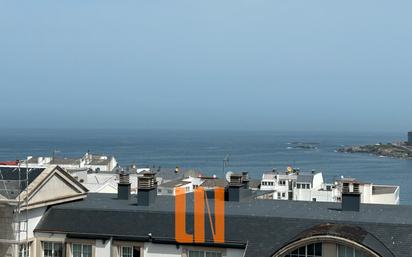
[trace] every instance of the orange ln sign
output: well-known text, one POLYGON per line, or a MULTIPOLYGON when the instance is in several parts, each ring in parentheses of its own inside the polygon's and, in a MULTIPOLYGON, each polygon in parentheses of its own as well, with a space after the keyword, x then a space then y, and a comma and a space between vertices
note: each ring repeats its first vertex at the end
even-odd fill
POLYGON ((186 194, 184 188, 176 188, 175 205, 175 238, 178 243, 205 243, 205 207, 207 210, 209 223, 212 233, 214 243, 224 243, 224 233, 225 229, 224 218, 224 188, 215 188, 214 193, 215 197, 214 202, 214 224, 213 222, 212 215, 204 188, 198 187, 194 193, 194 233, 190 234, 186 232, 186 194))

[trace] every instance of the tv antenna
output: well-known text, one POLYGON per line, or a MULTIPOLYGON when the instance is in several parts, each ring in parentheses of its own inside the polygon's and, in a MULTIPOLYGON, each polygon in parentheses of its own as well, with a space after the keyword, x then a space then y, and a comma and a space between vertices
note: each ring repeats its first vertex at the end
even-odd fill
POLYGON ((231 155, 230 154, 226 154, 226 155, 223 160, 223 168, 222 166, 223 170, 223 176, 225 176, 225 169, 229 164, 229 160, 231 157, 231 155))

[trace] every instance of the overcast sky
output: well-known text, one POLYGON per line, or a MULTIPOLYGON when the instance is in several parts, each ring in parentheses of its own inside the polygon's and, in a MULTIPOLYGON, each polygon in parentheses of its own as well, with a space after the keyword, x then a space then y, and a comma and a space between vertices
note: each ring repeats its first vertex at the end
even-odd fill
POLYGON ((152 0, 136 1, 76 0, 54 1, 0 1, 0 101, 1 127, 24 127, 97 128, 139 128, 298 130, 387 130, 396 131, 412 129, 412 1, 352 0, 348 1, 310 0, 216 0, 198 1, 152 0))

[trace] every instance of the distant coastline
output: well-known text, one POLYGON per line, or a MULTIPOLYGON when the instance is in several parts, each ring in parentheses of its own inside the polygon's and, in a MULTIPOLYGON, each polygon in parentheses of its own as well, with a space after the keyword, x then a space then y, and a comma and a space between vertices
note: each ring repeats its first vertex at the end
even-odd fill
POLYGON ((407 144, 406 142, 401 142, 399 143, 379 143, 372 145, 362 145, 356 146, 342 147, 337 149, 338 152, 349 153, 366 153, 375 155, 381 157, 386 157, 395 158, 399 159, 412 160, 412 146, 407 144))

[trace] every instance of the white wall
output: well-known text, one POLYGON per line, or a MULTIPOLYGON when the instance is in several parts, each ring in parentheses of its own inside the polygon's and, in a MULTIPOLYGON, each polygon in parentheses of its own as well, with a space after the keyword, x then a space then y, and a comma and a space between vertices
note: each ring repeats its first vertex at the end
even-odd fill
MULTIPOLYGON (((41 208, 37 208, 29 210, 28 210, 27 214, 28 224, 27 222, 28 227, 27 229, 28 235, 28 239, 33 238, 34 236, 33 230, 34 230, 41 219, 46 210, 46 207, 39 207, 41 208)), ((19 217, 21 221, 22 221, 26 218, 26 214, 23 210, 19 217)), ((20 232, 20 239, 23 240, 26 238, 26 232, 20 232)), ((25 226, 24 223, 25 222, 21 222, 21 230, 26 229, 22 226, 25 226)))
POLYGON ((370 202, 370 203, 383 204, 393 204, 391 205, 399 204, 399 197, 395 194, 390 193, 388 194, 382 194, 372 195, 370 202))
MULTIPOLYGON (((113 186, 109 184, 106 184, 100 188, 97 192, 98 193, 104 193, 117 194, 118 190, 118 189, 113 187, 113 186)), ((87 185, 86 186, 87 188, 87 185)))
POLYGON ((334 202, 334 197, 333 191, 329 191, 323 190, 322 191, 312 190, 312 193, 311 198, 316 198, 316 201, 319 202, 334 202))
POLYGON ((244 253, 244 250, 240 249, 227 249, 227 257, 243 257, 244 253))
POLYGON ((360 185, 360 187, 359 189, 361 193, 361 202, 364 203, 370 203, 372 199, 371 200, 372 194, 372 184, 363 184, 365 185, 360 185))
POLYGON ((312 201, 311 189, 300 189, 294 188, 293 192, 294 198, 293 198, 294 200, 303 201, 312 201))
POLYGON ((144 256, 147 257, 181 257, 182 253, 182 245, 178 248, 174 245, 161 244, 145 243, 144 246, 144 256))
POLYGON ((96 256, 99 257, 111 257, 111 241, 109 240, 96 240, 96 256))
POLYGON ((314 189, 320 189, 323 185, 324 184, 323 175, 320 171, 319 173, 316 173, 313 178, 313 182, 312 187, 314 189))
MULTIPOLYGON (((143 248, 143 255, 146 257, 182 257, 182 254, 186 252, 187 249, 196 249, 203 250, 208 248, 202 247, 198 248, 194 246, 187 247, 182 245, 178 246, 174 244, 154 244, 149 242, 145 242, 143 248)), ((95 252, 97 257, 112 257, 112 240, 101 240, 99 239, 95 241, 95 252)), ((62 242, 65 241, 66 237, 64 234, 45 233, 36 233, 36 237, 48 240, 49 241, 58 241, 62 242)), ((244 249, 223 249, 222 247, 222 251, 226 253, 226 257, 243 257, 244 249)), ((42 256, 32 255, 35 257, 40 257, 42 256)), ((35 252, 40 253, 40 251, 32 251, 35 252)), ((41 247, 38 244, 37 247, 41 247)))

